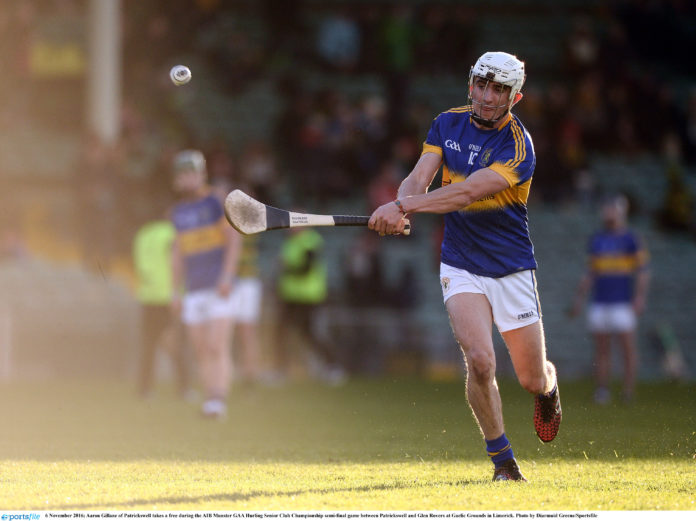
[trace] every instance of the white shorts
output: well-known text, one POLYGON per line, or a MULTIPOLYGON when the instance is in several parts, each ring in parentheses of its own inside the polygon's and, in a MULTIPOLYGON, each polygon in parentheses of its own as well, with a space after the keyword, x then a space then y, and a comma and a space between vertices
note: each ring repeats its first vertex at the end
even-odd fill
POLYGON ((608 304, 592 303, 588 306, 587 319, 588 329, 594 333, 621 333, 633 331, 636 327, 637 321, 635 313, 631 304, 627 303, 608 304))
POLYGON ((441 263, 440 268, 440 278, 445 302, 454 295, 464 293, 485 294, 491 306, 494 321, 500 333, 516 329, 535 323, 541 318, 541 312, 534 270, 526 270, 498 278, 494 278, 475 275, 465 270, 457 268, 441 263))
POLYGON ((237 322, 242 323, 258 323, 260 316, 263 288, 260 280, 256 278, 241 278, 236 281, 233 289, 232 296, 234 303, 234 316, 237 322))
POLYGON ((233 318, 235 310, 233 296, 235 292, 231 292, 226 298, 219 295, 216 289, 205 289, 190 292, 185 295, 182 300, 182 319, 183 323, 188 325, 197 324, 219 318, 233 318))

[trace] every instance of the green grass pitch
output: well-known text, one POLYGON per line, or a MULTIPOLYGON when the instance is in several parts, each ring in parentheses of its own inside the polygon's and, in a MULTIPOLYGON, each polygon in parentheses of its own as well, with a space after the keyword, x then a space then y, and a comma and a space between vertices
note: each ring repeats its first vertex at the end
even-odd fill
POLYGON ((279 388, 234 388, 230 400, 230 415, 224 422, 201 420, 194 406, 177 400, 166 385, 150 402, 138 401, 128 383, 102 381, 11 383, 0 384, 2 410, 0 432, 0 508, 7 510, 563 510, 696 510, 696 393, 693 385, 643 383, 633 406, 591 404, 589 383, 561 382, 564 418, 558 438, 551 445, 538 442, 531 423, 533 400, 514 382, 501 382, 507 433, 529 483, 491 483, 492 467, 465 400, 463 383, 385 378, 353 381, 338 389, 304 382, 279 388))

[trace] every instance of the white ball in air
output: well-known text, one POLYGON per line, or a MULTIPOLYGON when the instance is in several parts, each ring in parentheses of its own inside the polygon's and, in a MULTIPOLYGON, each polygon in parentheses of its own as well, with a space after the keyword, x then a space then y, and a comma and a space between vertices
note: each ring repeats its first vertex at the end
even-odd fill
POLYGON ((173 83, 178 86, 183 85, 187 83, 191 80, 192 75, 190 69, 183 65, 177 65, 171 68, 170 77, 173 83))

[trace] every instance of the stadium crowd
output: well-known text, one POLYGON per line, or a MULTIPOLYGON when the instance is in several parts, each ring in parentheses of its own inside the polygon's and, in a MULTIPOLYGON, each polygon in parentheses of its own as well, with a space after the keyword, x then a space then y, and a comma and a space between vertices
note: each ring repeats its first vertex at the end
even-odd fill
MULTIPOLYGON (((436 89, 440 77, 458 77, 461 84, 461 105, 466 104, 467 67, 482 50, 475 46, 483 18, 476 2, 432 1, 390 2, 279 0, 225 2, 221 0, 123 2, 123 62, 128 64, 123 77, 122 133, 117 143, 105 144, 86 131, 83 117, 84 77, 68 72, 61 78, 37 76, 35 44, 47 18, 62 20, 60 26, 70 28, 84 16, 85 0, 7 0, 0 9, 0 26, 6 45, 0 46, 6 75, 0 90, 12 101, 0 108, 0 128, 5 135, 39 127, 49 133, 78 135, 82 148, 62 178, 73 192, 79 236, 87 267, 107 266, 110 258, 129 253, 133 235, 150 214, 152 194, 171 197, 170 163, 177 150, 190 147, 204 150, 211 182, 222 189, 243 185, 271 205, 287 201, 319 210, 336 198, 361 197, 371 209, 389 200, 420 154, 425 132, 434 114, 448 108, 417 97, 412 88, 417 78, 428 78, 436 89), (228 98, 236 98, 256 88, 260 80, 271 81, 278 110, 266 138, 202 137, 168 78, 167 68, 192 54, 204 61, 207 81, 228 98), (343 79, 357 85, 364 79, 360 94, 342 89, 343 79)), ((525 100, 515 111, 533 135, 537 157, 533 197, 552 206, 575 202, 595 204, 602 181, 593 177, 591 161, 597 154, 627 157, 660 156, 668 163, 669 191, 659 222, 667 229, 696 230, 693 201, 683 179, 696 164, 696 86, 691 83, 696 65, 687 53, 695 47, 696 5, 684 0, 584 2, 566 0, 552 4, 567 15, 571 28, 559 43, 563 50, 557 63, 539 64, 534 56, 518 56, 537 69, 524 89, 525 100)), ((346 268, 355 306, 367 301, 378 286, 385 306, 412 302, 413 296, 389 293, 379 271, 379 250, 369 239, 361 240, 346 268)), ((3 215, 3 256, 23 251, 15 220, 3 215)), ((553 2, 501 2, 501 14, 543 12, 553 2)), ((0 184, 10 187, 13 177, 2 170, 0 184)))
MULTIPOLYGON (((108 215, 116 206, 122 215, 134 216, 131 225, 109 234, 85 229, 84 240, 91 245, 99 235, 115 243, 102 245, 104 252, 125 247, 147 204, 138 195, 168 189, 166 167, 175 149, 195 145, 210 157, 211 175, 224 184, 249 184, 272 203, 280 191, 289 192, 299 205, 352 194, 374 197, 386 185, 398 183, 419 153, 424 131, 433 114, 450 107, 435 107, 413 96, 410 87, 417 77, 459 76, 462 84, 462 104, 466 104, 466 69, 479 50, 472 47, 480 28, 480 13, 474 5, 443 1, 433 2, 286 1, 238 2, 172 0, 162 10, 157 2, 124 2, 123 62, 128 64, 123 82, 122 137, 117 145, 103 146, 89 136, 83 138, 84 152, 73 169, 81 181, 75 195, 86 215, 108 215), (197 136, 195 126, 183 115, 166 77, 166 69, 185 55, 203 56, 210 82, 231 98, 254 88, 258 79, 272 79, 280 109, 267 139, 234 145, 223 134, 213 139, 197 136), (377 91, 355 96, 341 90, 342 79, 379 79, 377 91), (306 76, 324 78, 321 87, 306 84, 306 76)), ((692 31, 696 10, 692 3, 675 0, 660 2, 615 0, 611 2, 567 2, 565 8, 573 26, 560 43, 564 50, 558 63, 539 65, 525 91, 526 99, 517 112, 533 132, 539 160, 535 175, 535 195, 550 203, 592 197, 597 184, 588 165, 593 154, 669 154, 680 167, 696 165, 696 89, 683 82, 695 68, 686 53, 696 45, 692 31), (647 45, 646 32, 662 35, 647 45)), ((77 117, 71 99, 85 94, 73 78, 60 81, 33 81, 37 61, 33 45, 45 17, 60 18, 68 28, 78 19, 85 2, 66 0, 36 2, 13 0, 0 11, 0 26, 13 45, 2 46, 7 73, 3 86, 17 102, 3 106, 0 123, 9 132, 17 126, 47 126, 54 132, 84 133, 84 121, 77 117), (66 102, 62 115, 46 108, 51 98, 41 93, 58 88, 66 102)), ((514 3, 506 10, 539 11, 547 7, 514 3)), ((102 226, 99 217, 88 223, 91 228, 102 226)), ((689 224, 693 225, 693 208, 687 208, 689 224)), ((535 66, 535 56, 521 56, 535 66)))
MULTIPOLYGON (((462 80, 462 104, 466 104, 466 70, 461 69, 479 50, 472 47, 479 27, 476 8, 447 2, 343 2, 325 3, 267 1, 259 7, 248 3, 197 2, 198 10, 193 14, 180 2, 172 2, 172 10, 149 12, 145 6, 132 7, 130 32, 144 34, 149 48, 158 49, 158 53, 139 53, 143 41, 128 37, 135 47, 125 50, 143 76, 127 98, 132 105, 156 112, 146 119, 172 120, 171 96, 150 88, 163 65, 185 52, 204 52, 215 81, 231 97, 254 87, 257 79, 272 77, 281 106, 270 140, 253 145, 271 155, 266 162, 277 165, 272 174, 246 176, 239 166, 247 146, 235 151, 221 141, 198 144, 203 148, 228 157, 227 176, 253 183, 273 200, 273 186, 292 190, 301 205, 303 194, 320 201, 348 194, 374 194, 390 173, 399 180, 419 154, 424 130, 433 114, 450 107, 430 107, 410 94, 409 87, 418 76, 459 75, 462 80), (352 97, 340 89, 341 78, 376 78, 380 78, 380 91, 352 97), (304 77, 317 74, 325 78, 322 87, 308 86, 304 77), (453 63, 451 49, 456 49, 457 62, 453 63), (296 184, 302 172, 301 191, 296 184), (182 31, 192 37, 178 38, 182 31)), ((620 2, 567 4, 572 27, 565 37, 560 62, 547 65, 525 88, 526 100, 517 111, 534 134, 539 161, 535 175, 535 191, 545 202, 556 203, 593 195, 596 184, 588 165, 592 154, 619 154, 633 158, 646 153, 660 155, 668 146, 685 165, 696 165, 696 90, 680 87, 693 67, 685 53, 695 44, 688 24, 694 21, 696 10, 689 2, 620 2), (645 46, 645 28, 663 35, 657 45, 645 46)), ((177 121, 177 132, 182 140, 196 139, 177 121)))

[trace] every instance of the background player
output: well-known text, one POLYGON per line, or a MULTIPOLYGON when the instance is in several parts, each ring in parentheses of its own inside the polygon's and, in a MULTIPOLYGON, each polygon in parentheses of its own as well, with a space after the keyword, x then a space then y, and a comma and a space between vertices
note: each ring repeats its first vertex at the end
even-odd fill
POLYGON ((604 203, 602 209, 603 229, 598 231, 590 238, 588 246, 589 266, 579 284, 571 311, 571 317, 579 314, 589 291, 591 296, 587 312, 587 323, 595 344, 595 368, 596 388, 594 398, 598 404, 607 404, 611 397, 609 387, 611 368, 611 345, 613 336, 617 338, 622 351, 624 367, 623 384, 623 401, 630 401, 634 393, 638 361, 636 341, 637 316, 641 314, 645 307, 649 278, 647 266, 647 253, 638 237, 627 227, 628 201, 623 195, 612 195, 604 203))
POLYGON ((261 350, 259 334, 259 325, 263 295, 263 285, 259 275, 258 256, 258 235, 243 236, 241 253, 237 273, 237 281, 233 290, 235 330, 240 364, 240 372, 242 380, 247 383, 254 383, 259 377, 261 350))
POLYGON ((547 360, 535 275, 536 263, 528 230, 526 204, 536 159, 531 139, 520 120, 509 111, 523 97, 520 91, 525 79, 524 64, 514 56, 503 52, 488 52, 481 56, 470 71, 469 85, 471 105, 452 109, 439 115, 433 122, 416 166, 398 188, 398 200, 379 206, 371 217, 369 226, 381 234, 402 233, 406 214, 423 212, 445 214, 445 229, 441 252, 441 281, 445 303, 455 336, 464 353, 467 366, 467 398, 485 439, 488 452, 495 466, 493 480, 524 480, 504 431, 501 401, 495 376, 496 365, 492 337, 492 323, 496 324, 507 346, 519 381, 525 389, 536 396, 534 418, 535 428, 541 440, 547 442, 555 438, 562 419, 555 367, 547 360), (431 192, 427 190, 441 165, 443 169, 443 186, 431 192))
POLYGON ((146 398, 150 396, 153 387, 155 372, 154 362, 158 347, 167 347, 174 364, 178 390, 182 398, 190 396, 188 387, 189 383, 186 350, 180 318, 171 314, 170 307, 173 293, 172 280, 172 247, 175 239, 176 231, 163 208, 160 216, 146 222, 137 230, 133 242, 133 261, 137 277, 137 295, 141 311, 141 354, 138 384, 138 391, 141 397, 146 398))
POLYGON ((202 408, 203 415, 211 417, 220 417, 226 414, 226 399, 231 377, 231 334, 234 312, 234 302, 232 295, 241 245, 241 236, 226 223, 222 202, 208 186, 205 159, 202 153, 196 150, 185 150, 176 155, 174 162, 174 186, 183 199, 173 208, 172 218, 177 234, 173 249, 173 274, 174 288, 183 288, 183 299, 177 292, 173 302, 174 309, 180 312, 197 359, 199 374, 206 398, 202 408))

